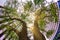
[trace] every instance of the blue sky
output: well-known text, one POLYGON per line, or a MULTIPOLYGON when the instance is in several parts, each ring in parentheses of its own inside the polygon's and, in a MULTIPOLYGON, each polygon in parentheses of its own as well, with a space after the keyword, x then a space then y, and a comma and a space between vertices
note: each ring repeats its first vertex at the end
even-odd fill
POLYGON ((0 5, 4 5, 4 2, 6 2, 6 0, 0 0, 0 5))

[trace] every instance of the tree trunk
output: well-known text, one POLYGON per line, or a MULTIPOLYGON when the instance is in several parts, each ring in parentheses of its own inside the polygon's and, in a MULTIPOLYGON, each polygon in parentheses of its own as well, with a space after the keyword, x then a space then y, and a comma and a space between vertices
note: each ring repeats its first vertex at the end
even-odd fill
POLYGON ((39 30, 35 25, 32 31, 34 36, 34 40, 46 40, 44 36, 39 30))
POLYGON ((38 18, 37 16, 34 22, 34 25, 32 29, 32 32, 34 36, 34 40, 46 40, 44 36, 40 31, 39 27, 38 26, 38 18))
POLYGON ((27 28, 26 24, 23 24, 22 30, 19 34, 19 40, 30 40, 27 35, 27 28))

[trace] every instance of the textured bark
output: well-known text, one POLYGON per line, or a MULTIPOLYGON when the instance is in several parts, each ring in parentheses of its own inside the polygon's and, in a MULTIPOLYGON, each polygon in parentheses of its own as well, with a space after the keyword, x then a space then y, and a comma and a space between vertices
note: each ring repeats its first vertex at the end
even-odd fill
POLYGON ((33 29, 34 40, 46 40, 44 36, 35 25, 33 29))
POLYGON ((19 35, 19 40, 30 40, 27 35, 27 28, 26 24, 23 24, 23 26, 22 30, 19 35))
POLYGON ((18 18, 10 18, 13 20, 17 20, 21 22, 23 27, 22 26, 22 30, 19 34, 18 32, 19 40, 30 40, 27 35, 27 27, 26 23, 22 20, 18 18))
POLYGON ((13 21, 14 19, 20 21, 21 22, 23 27, 22 26, 22 31, 20 32, 18 36, 19 36, 19 40, 30 40, 27 35, 27 26, 25 22, 20 19, 16 18, 11 18, 13 21))
POLYGON ((38 17, 36 17, 36 19, 34 21, 34 25, 32 29, 32 32, 34 36, 34 40, 46 40, 44 36, 40 31, 39 27, 38 26, 38 22, 37 24, 38 20, 38 17))

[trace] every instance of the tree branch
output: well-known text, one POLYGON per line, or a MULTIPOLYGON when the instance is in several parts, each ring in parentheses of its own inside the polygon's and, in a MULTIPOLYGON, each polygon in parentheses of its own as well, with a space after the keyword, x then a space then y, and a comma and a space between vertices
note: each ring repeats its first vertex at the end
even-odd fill
POLYGON ((20 32, 16 29, 11 26, 9 26, 13 29, 10 30, 14 31, 18 36, 20 32))
POLYGON ((3 24, 0 26, 0 30, 4 28, 6 26, 12 27, 11 28, 12 32, 13 31, 18 35, 20 32, 16 29, 9 25, 13 22, 10 22, 4 25, 3 24))
POLYGON ((10 21, 10 19, 5 19, 1 21, 0 20, 0 24, 10 21))
POLYGON ((0 8, 4 8, 6 7, 0 6, 0 8))
POLYGON ((0 15, 0 18, 10 17, 5 15, 0 15))
MULTIPOLYGON (((29 38, 27 36, 27 27, 26 22, 22 20, 19 18, 13 18, 9 16, 8 15, 9 18, 8 19, 20 21, 21 22, 23 27, 21 32, 20 32, 11 26, 12 29, 15 33, 16 31, 16 33, 20 38, 18 39, 22 40, 25 39, 23 40, 28 40, 29 38)), ((6 7, 0 6, 0 8, 5 9, 6 9, 6 7)), ((1 16, 0 18, 4 18, 4 16, 1 16)), ((6 16, 5 15, 5 17, 6 17, 6 16)))
MULTIPOLYGON (((19 21, 24 24, 26 24, 25 21, 21 20, 23 19, 17 18, 13 18, 11 17, 7 20, 11 19, 9 20, 15 20, 19 21)), ((10 16, 0 16, 0 18, 8 17, 10 16)), ((0 23, 3 23, 1 20, 0 23)))

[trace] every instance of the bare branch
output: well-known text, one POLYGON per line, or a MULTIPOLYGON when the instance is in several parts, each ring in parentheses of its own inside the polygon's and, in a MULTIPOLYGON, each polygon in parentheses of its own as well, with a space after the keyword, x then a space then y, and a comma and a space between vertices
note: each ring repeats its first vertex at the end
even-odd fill
POLYGON ((6 7, 0 6, 0 8, 4 8, 6 7))

